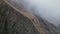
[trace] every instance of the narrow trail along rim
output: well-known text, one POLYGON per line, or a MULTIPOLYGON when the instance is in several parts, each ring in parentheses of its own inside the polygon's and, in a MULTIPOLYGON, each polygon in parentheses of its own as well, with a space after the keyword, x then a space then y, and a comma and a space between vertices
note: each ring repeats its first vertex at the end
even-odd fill
POLYGON ((42 28, 40 26, 39 20, 33 15, 32 14, 28 12, 24 12, 23 10, 19 10, 15 5, 12 5, 9 1, 11 0, 3 0, 6 4, 7 2, 7 4, 18 12, 22 14, 24 16, 31 20, 33 24, 40 34, 44 34, 44 32, 42 28))

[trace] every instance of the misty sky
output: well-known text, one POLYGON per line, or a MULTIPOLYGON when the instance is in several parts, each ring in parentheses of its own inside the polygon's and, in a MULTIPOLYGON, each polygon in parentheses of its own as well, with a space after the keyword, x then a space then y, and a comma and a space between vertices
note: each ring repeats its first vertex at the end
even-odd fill
POLYGON ((47 20, 47 21, 56 25, 59 25, 60 23, 60 0, 12 0, 12 1, 17 3, 18 5, 24 9, 37 15, 41 17, 42 19, 47 20), (23 7, 21 5, 22 3, 23 7))

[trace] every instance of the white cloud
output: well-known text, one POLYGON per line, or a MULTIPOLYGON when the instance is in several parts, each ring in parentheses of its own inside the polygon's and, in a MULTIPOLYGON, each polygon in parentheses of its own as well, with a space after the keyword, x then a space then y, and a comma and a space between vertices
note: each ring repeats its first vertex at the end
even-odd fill
MULTIPOLYGON (((25 6, 23 8, 29 11, 34 13, 43 18, 43 19, 48 21, 56 25, 60 24, 60 0, 12 0, 15 2, 19 4, 20 5, 22 5, 19 3, 21 3, 25 6), (33 9, 35 10, 32 10, 33 9)), ((22 6, 20 6, 20 7, 21 7, 22 6)))

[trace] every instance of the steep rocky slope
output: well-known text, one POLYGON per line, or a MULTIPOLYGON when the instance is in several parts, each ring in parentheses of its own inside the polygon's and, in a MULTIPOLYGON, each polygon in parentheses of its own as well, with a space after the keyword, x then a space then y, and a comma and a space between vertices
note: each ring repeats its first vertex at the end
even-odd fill
MULTIPOLYGON (((33 24, 28 18, 17 12, 5 3, 1 0, 0 1, 0 34, 39 34, 39 33, 36 28, 35 28, 33 24)), ((36 15, 37 19, 39 19, 40 23, 42 29, 44 30, 45 34, 60 34, 57 27, 56 27, 52 24, 43 20, 38 16, 37 17, 36 15)))

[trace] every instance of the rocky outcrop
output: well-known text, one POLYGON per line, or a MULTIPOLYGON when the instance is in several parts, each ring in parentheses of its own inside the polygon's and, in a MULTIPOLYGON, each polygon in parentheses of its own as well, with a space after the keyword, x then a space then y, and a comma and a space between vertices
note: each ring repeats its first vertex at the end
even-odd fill
MULTIPOLYGON (((1 0, 0 1, 0 34, 39 34, 39 33, 35 27, 34 26, 32 22, 26 17, 19 13, 15 10, 13 9, 1 0)), ((52 24, 43 20, 38 16, 36 16, 40 23, 42 29, 44 30, 45 34, 60 34, 57 27, 56 27, 52 24)))

